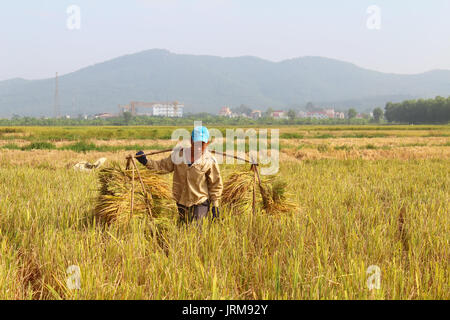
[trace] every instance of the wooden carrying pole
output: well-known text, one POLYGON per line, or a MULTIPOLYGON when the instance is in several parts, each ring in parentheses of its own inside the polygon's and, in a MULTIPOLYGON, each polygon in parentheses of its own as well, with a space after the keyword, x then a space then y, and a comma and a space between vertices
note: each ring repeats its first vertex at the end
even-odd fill
MULTIPOLYGON (((254 180, 253 197, 252 210, 254 215, 256 212, 256 192, 255 187, 257 181, 259 186, 261 189, 261 180, 259 175, 258 166, 257 162, 253 160, 252 161, 233 155, 231 155, 213 150, 210 150, 211 153, 233 158, 239 160, 252 164, 250 170, 254 171, 254 180)), ((131 155, 127 157, 127 169, 129 169, 131 163, 133 164, 133 168, 137 173, 141 183, 141 185, 147 200, 148 200, 148 194, 143 183, 141 178, 140 173, 137 167, 134 159, 144 156, 149 156, 164 153, 172 152, 174 149, 164 149, 166 150, 161 150, 143 154, 141 155, 131 156, 131 155)), ((151 210, 147 201, 147 208, 151 216, 151 210)), ((133 173, 133 181, 134 179, 134 171, 133 173)), ((133 210, 133 203, 132 204, 132 212, 133 210)), ((131 200, 133 201, 133 196, 131 200)), ((134 180, 133 185, 134 187, 134 180)))
POLYGON ((135 186, 134 182, 135 178, 135 170, 133 165, 132 171, 132 175, 131 198, 131 205, 130 220, 129 220, 130 222, 133 215, 134 211, 134 198, 135 186))
MULTIPOLYGON (((255 162, 253 162, 243 158, 233 155, 228 154, 213 150, 209 151, 214 154, 216 154, 224 156, 229 157, 246 162, 247 163, 254 164, 258 164, 255 162)), ((137 155, 133 158, 139 158, 143 156, 149 156, 164 153, 172 152, 174 150, 172 149, 166 149, 164 150, 163 150, 147 153, 141 155, 137 155)))

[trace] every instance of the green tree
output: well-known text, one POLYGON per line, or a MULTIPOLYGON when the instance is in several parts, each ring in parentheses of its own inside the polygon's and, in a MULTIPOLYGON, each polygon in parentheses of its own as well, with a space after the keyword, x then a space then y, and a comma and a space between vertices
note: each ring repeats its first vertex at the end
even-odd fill
POLYGON ((123 116, 124 122, 127 126, 128 125, 133 117, 131 113, 132 112, 123 112, 123 116))
POLYGON ((444 98, 439 96, 434 99, 407 100, 399 103, 387 103, 385 109, 384 117, 390 122, 417 124, 424 123, 448 123, 450 120, 450 98, 444 98))
POLYGON ((295 110, 290 109, 287 113, 287 115, 290 120, 294 120, 296 118, 296 114, 295 110))
POLYGON ((242 103, 239 107, 235 108, 232 109, 232 111, 239 114, 243 114, 249 116, 251 115, 252 109, 249 107, 243 104, 242 103))
POLYGON ((273 109, 269 107, 266 111, 265 114, 266 117, 271 117, 272 112, 273 114, 273 109))
POLYGON ((354 108, 350 108, 347 113, 348 114, 348 118, 351 119, 355 118, 357 116, 357 112, 354 108))
POLYGON ((373 110, 373 115, 374 119, 376 122, 380 122, 381 118, 382 120, 383 114, 383 110, 380 108, 378 107, 373 110))

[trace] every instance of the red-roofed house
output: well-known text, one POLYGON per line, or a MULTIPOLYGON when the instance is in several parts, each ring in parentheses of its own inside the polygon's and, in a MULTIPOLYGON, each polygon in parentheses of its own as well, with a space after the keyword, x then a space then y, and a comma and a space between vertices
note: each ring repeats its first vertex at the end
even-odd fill
POLYGON ((288 118, 286 113, 284 111, 280 110, 276 110, 271 113, 271 117, 272 117, 276 119, 284 119, 288 118))

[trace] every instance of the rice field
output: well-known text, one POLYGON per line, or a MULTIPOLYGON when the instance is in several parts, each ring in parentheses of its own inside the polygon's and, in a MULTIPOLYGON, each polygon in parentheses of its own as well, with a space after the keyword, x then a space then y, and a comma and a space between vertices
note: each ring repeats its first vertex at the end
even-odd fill
MULTIPOLYGON (((101 182, 97 172, 77 172, 70 167, 81 160, 94 161, 101 157, 124 164, 127 155, 137 149, 162 149, 174 145, 167 136, 173 128, 166 127, 74 128, 0 128, 0 299, 444 299, 450 299, 450 205, 450 126, 316 126, 280 127, 281 163, 277 177, 286 182, 287 200, 296 205, 281 214, 268 214, 263 207, 257 207, 255 216, 247 204, 237 211, 224 205, 221 220, 201 225, 180 226, 173 204, 167 204, 153 220, 146 214, 136 214, 125 223, 103 223, 95 213, 101 182), (377 270, 379 286, 371 286, 374 273, 370 270, 377 270), (70 282, 79 275, 76 287, 70 282)), ((249 165, 220 165, 225 182, 235 173, 250 170, 249 165)), ((170 175, 160 177, 170 186, 170 175)))

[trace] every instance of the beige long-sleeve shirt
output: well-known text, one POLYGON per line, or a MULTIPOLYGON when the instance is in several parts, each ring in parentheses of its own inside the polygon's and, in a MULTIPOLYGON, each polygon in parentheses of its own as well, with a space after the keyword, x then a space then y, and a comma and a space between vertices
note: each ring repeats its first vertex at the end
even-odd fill
MULTIPOLYGON (((202 203, 209 199, 212 205, 218 207, 222 193, 223 188, 223 184, 218 163, 214 156, 207 150, 190 166, 184 161, 174 163, 174 153, 178 153, 179 159, 183 158, 183 149, 176 149, 170 156, 161 160, 153 160, 149 159, 146 168, 164 173, 168 173, 173 172, 173 195, 177 203, 182 205, 188 207, 202 203)), ((190 155, 190 150, 188 147, 184 155, 190 155)))

